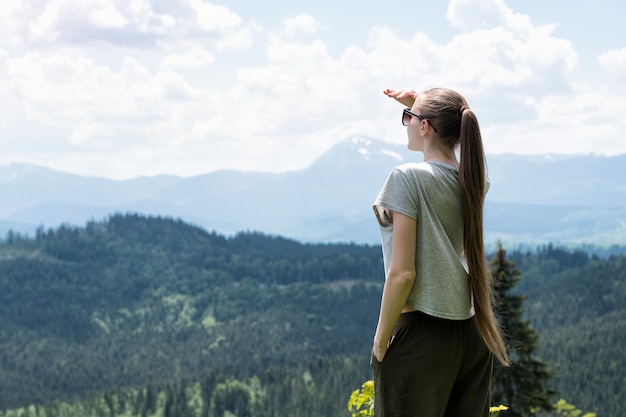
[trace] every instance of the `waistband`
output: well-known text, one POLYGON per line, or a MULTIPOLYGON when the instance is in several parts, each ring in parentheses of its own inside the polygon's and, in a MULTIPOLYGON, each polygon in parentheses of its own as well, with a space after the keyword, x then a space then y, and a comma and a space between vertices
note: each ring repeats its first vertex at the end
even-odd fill
POLYGON ((418 310, 410 312, 402 313, 399 317, 396 323, 396 326, 401 326, 405 327, 423 324, 436 322, 441 324, 454 325, 465 325, 473 322, 473 318, 462 320, 454 320, 446 319, 430 315, 418 310))

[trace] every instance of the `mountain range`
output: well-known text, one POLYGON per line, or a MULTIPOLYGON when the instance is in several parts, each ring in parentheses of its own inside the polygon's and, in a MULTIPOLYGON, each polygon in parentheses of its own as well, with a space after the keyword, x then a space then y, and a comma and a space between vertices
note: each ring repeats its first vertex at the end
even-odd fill
MULTIPOLYGON (((82 225, 91 220, 100 220, 114 213, 131 213, 177 218, 218 233, 232 235, 242 231, 255 231, 287 237, 306 242, 347 242, 378 244, 380 235, 370 206, 390 170, 400 163, 421 160, 421 154, 408 151, 406 147, 360 136, 353 136, 340 142, 303 170, 281 173, 248 172, 223 170, 190 177, 166 175, 120 180, 75 175, 34 165, 16 164, 0 166, 0 233, 5 237, 9 230, 31 235, 39 228, 53 228, 61 224, 82 225)), ((491 184, 485 207, 485 227, 488 244, 500 240, 506 245, 556 243, 564 245, 591 244, 601 246, 626 245, 626 155, 608 157, 596 155, 565 156, 561 155, 528 156, 510 155, 488 155, 487 159, 491 184)))

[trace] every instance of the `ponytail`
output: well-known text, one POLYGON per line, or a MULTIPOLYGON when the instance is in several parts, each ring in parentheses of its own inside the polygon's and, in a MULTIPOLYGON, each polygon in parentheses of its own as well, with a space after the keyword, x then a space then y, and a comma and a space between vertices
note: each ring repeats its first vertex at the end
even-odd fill
POLYGON ((462 105, 460 112, 460 132, 458 142, 460 146, 460 156, 459 179, 461 194, 463 225, 463 241, 465 256, 468 265, 470 286, 474 298, 475 320, 478 329, 488 348, 503 365, 507 366, 509 362, 507 351, 493 309, 493 302, 492 279, 488 266, 485 254, 483 236, 483 209, 486 184, 485 159, 481 135, 477 119, 474 114, 466 105, 462 105))
POLYGON ((493 308, 493 297, 492 280, 485 254, 483 236, 483 211, 486 183, 486 175, 485 158, 479 125, 476 117, 463 96, 453 90, 442 88, 432 88, 422 93, 422 115, 437 127, 437 136, 451 148, 460 146, 460 157, 459 178, 461 198, 463 227, 463 245, 469 273, 469 283, 473 297, 475 314, 474 319, 481 336, 488 348, 503 365, 509 365, 507 350, 493 308))

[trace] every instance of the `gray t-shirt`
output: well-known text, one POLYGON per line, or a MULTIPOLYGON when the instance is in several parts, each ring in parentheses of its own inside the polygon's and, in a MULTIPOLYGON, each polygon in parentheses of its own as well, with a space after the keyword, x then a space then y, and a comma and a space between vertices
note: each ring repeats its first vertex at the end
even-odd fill
POLYGON ((387 276, 391 260, 393 225, 384 214, 384 208, 407 215, 417 221, 416 269, 416 278, 406 303, 427 314, 445 319, 458 320, 468 319, 474 315, 468 275, 463 253, 463 228, 458 171, 455 166, 437 161, 429 161, 418 163, 407 163, 393 169, 373 205, 374 211, 380 227, 385 271, 387 276))

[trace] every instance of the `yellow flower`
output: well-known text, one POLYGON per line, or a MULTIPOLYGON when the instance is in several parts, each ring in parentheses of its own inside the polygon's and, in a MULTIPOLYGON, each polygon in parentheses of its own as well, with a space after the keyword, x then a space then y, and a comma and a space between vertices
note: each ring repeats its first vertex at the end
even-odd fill
POLYGON ((498 416, 500 411, 503 411, 508 410, 508 407, 503 405, 498 405, 500 406, 491 406, 489 411, 490 413, 490 417, 496 417, 498 416))

